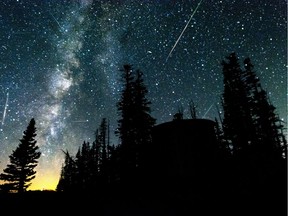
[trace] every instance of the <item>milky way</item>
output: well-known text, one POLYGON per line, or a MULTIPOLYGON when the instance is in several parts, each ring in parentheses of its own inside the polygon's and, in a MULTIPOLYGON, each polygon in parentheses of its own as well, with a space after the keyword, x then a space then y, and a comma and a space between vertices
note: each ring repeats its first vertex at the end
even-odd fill
POLYGON ((31 188, 38 189, 47 188, 54 189, 59 178, 61 167, 64 157, 62 150, 69 150, 73 156, 83 141, 93 142, 95 131, 104 117, 110 118, 112 142, 117 145, 118 139, 114 134, 118 116, 116 108, 117 101, 120 97, 121 86, 119 69, 125 64, 132 64, 134 68, 142 70, 149 92, 148 96, 152 103, 152 114, 157 120, 157 124, 170 120, 181 106, 184 111, 184 117, 189 118, 189 103, 192 99, 197 107, 198 116, 210 119, 218 118, 217 107, 221 108, 220 102, 223 86, 221 63, 229 53, 236 51, 241 63, 246 56, 251 58, 261 82, 281 119, 287 122, 287 2, 283 0, 246 0, 242 1, 230 0, 203 0, 198 8, 199 1, 189 0, 141 0, 137 1, 127 0, 59 0, 38 1, 34 0, 5 0, 0 3, 0 113, 1 118, 0 139, 0 172, 9 161, 9 156, 16 147, 31 118, 35 117, 37 130, 37 140, 42 153, 37 169, 37 176, 31 188))

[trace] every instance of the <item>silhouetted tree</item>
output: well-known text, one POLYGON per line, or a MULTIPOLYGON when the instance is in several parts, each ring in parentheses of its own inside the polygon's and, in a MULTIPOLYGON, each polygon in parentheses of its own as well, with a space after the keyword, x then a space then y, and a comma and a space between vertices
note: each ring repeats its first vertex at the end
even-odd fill
POLYGON ((101 163, 102 169, 106 169, 105 168, 108 158, 108 152, 107 148, 108 144, 108 135, 107 133, 108 127, 106 118, 103 118, 100 125, 99 130, 99 136, 101 148, 101 163))
POLYGON ((131 65, 124 65, 123 69, 119 70, 122 72, 122 79, 123 87, 120 100, 117 104, 117 108, 121 118, 118 121, 118 127, 116 131, 121 141, 119 150, 120 152, 120 164, 121 174, 124 178, 133 176, 136 172, 137 167, 142 163, 145 146, 149 145, 151 142, 151 132, 152 128, 155 123, 155 119, 151 117, 150 102, 147 98, 148 91, 144 83, 143 77, 143 73, 139 70, 134 71, 131 65))
POLYGON ((74 160, 68 152, 64 152, 65 154, 65 160, 61 172, 61 176, 57 188, 58 191, 78 191, 82 192, 93 191, 97 190, 104 189, 105 185, 108 181, 110 173, 110 169, 108 149, 112 152, 114 148, 110 148, 108 138, 108 127, 106 118, 103 118, 98 128, 95 133, 95 140, 91 146, 89 142, 84 141, 76 153, 74 160))
POLYGON ((238 58, 235 53, 231 53, 227 58, 228 62, 222 61, 223 71, 223 81, 224 85, 223 100, 223 110, 224 112, 223 125, 222 125, 225 137, 231 144, 233 148, 233 154, 238 155, 244 154, 248 147, 251 143, 253 138, 252 138, 254 133, 253 122, 248 101, 249 101, 246 89, 245 83, 243 79, 243 73, 238 62, 238 58))
POLYGON ((191 117, 192 119, 196 119, 197 117, 196 107, 193 100, 191 100, 189 104, 189 108, 191 117))
POLYGON ((147 157, 147 154, 148 148, 152 142, 152 128, 155 124, 155 119, 151 115, 151 109, 150 107, 151 103, 147 97, 148 91, 143 78, 143 74, 140 70, 136 70, 136 76, 135 81, 133 84, 134 90, 133 88, 135 98, 134 105, 134 115, 135 113, 134 119, 135 133, 136 155, 136 163, 138 167, 144 166, 145 162, 145 158, 147 157))
POLYGON ((100 144, 99 139, 98 128, 95 133, 95 140, 92 144, 90 151, 90 155, 89 166, 91 170, 90 169, 91 181, 92 181, 91 190, 96 190, 97 184, 99 179, 100 171, 100 144))
POLYGON ((26 130, 23 133, 23 138, 19 140, 21 141, 17 147, 9 157, 10 158, 10 162, 0 175, 0 179, 8 183, 12 190, 16 190, 19 194, 23 192, 31 185, 31 181, 35 178, 36 173, 35 168, 38 164, 38 160, 41 154, 37 145, 36 146, 37 141, 35 140, 36 134, 35 120, 32 118, 29 123, 26 130))
POLYGON ((268 155, 278 158, 285 157, 285 149, 287 149, 285 136, 283 136, 283 126, 277 114, 275 113, 276 109, 270 102, 266 92, 262 87, 260 83, 260 79, 256 75, 253 64, 251 62, 250 58, 246 58, 244 61, 244 65, 245 69, 243 72, 243 79, 246 85, 246 91, 249 99, 248 104, 252 116, 254 128, 253 129, 253 136, 252 142, 255 151, 260 151, 265 154, 264 158, 268 158, 268 155))
POLYGON ((65 152, 63 151, 65 155, 65 159, 63 164, 61 170, 60 178, 56 187, 56 191, 61 192, 65 191, 66 192, 72 191, 75 190, 76 184, 76 180, 75 182, 76 177, 76 173, 77 173, 75 160, 71 157, 68 151, 65 152))
POLYGON ((97 141, 99 150, 98 149, 99 155, 99 170, 101 179, 100 179, 102 184, 104 184, 108 183, 109 163, 108 161, 109 159, 108 151, 109 147, 109 137, 108 124, 106 118, 102 118, 99 128, 97 131, 99 131, 99 133, 97 137, 97 141))
POLYGON ((77 189, 83 191, 87 190, 89 185, 91 185, 91 178, 90 180, 91 169, 89 166, 91 158, 90 155, 90 143, 84 141, 81 147, 82 148, 79 148, 76 154, 75 161, 77 169, 77 189))
POLYGON ((286 163, 287 142, 283 133, 283 126, 276 112, 276 108, 270 102, 266 92, 262 87, 249 58, 244 59, 244 70, 241 69, 237 57, 235 53, 231 53, 227 58, 228 62, 222 62, 223 68, 224 82, 223 105, 224 115, 223 124, 224 140, 227 140, 232 149, 233 154, 229 174, 233 185, 233 189, 237 197, 234 197, 237 202, 243 202, 243 197, 249 197, 249 201, 260 208, 264 205, 269 205, 281 212, 284 210, 285 206, 283 199, 286 195, 287 166, 286 163))
POLYGON ((227 159, 231 157, 231 149, 229 148, 229 144, 226 140, 224 134, 224 133, 216 117, 215 120, 215 132, 218 150, 219 155, 223 158, 227 159))
POLYGON ((121 92, 121 98, 117 104, 117 108, 120 115, 120 119, 118 121, 118 126, 115 133, 119 136, 121 143, 120 142, 121 147, 119 150, 121 151, 120 164, 120 172, 123 178, 134 170, 136 165, 135 146, 133 143, 134 138, 134 134, 133 121, 132 123, 134 109, 133 105, 134 101, 133 92, 133 84, 134 76, 132 73, 132 65, 124 65, 120 71, 122 72, 121 77, 121 81, 123 84, 123 88, 121 92))

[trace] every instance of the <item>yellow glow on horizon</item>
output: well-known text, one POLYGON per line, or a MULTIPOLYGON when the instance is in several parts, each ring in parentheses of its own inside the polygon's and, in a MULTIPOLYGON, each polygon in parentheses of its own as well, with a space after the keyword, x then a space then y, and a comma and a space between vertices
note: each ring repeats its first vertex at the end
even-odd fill
POLYGON ((27 190, 56 190, 57 185, 59 181, 59 177, 60 177, 59 173, 55 174, 56 173, 44 173, 46 174, 36 175, 36 178, 30 183, 32 183, 30 187, 27 188, 27 190))

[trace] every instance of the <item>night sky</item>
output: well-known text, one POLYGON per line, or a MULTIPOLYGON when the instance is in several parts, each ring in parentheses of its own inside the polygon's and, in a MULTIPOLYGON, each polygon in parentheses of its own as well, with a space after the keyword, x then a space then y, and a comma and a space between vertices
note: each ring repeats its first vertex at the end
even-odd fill
POLYGON ((177 0, 29 0, 1 0, 0 6, 0 172, 9 164, 9 156, 17 146, 31 118, 35 118, 37 131, 36 139, 42 153, 37 168, 36 178, 28 189, 55 189, 59 179, 64 156, 62 150, 68 150, 73 156, 84 141, 93 142, 95 132, 104 117, 110 120, 111 144, 118 144, 118 139, 114 134, 119 116, 115 105, 120 98, 121 85, 119 69, 125 64, 130 64, 144 73, 144 80, 149 92, 147 96, 151 102, 152 116, 157 119, 157 124, 172 120, 179 107, 184 107, 184 118, 189 118, 189 103, 192 99, 197 107, 198 118, 213 119, 218 116, 216 106, 221 109, 220 100, 223 88, 223 81, 221 61, 232 52, 236 52, 242 67, 244 58, 250 57, 262 85, 267 92, 272 103, 286 126, 287 114, 287 0, 177 0))

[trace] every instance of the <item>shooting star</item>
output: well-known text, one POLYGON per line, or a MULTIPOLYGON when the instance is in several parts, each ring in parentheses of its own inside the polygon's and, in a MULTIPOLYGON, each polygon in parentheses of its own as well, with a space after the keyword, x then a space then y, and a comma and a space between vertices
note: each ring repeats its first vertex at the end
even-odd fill
POLYGON ((49 11, 47 12, 51 15, 53 19, 57 24, 60 30, 60 32, 63 32, 63 30, 60 24, 53 14, 49 11))
POLYGON ((206 116, 213 106, 213 104, 212 104, 205 113, 202 118, 205 118, 206 116))
POLYGON ((203 0, 200 0, 192 14, 186 25, 179 36, 171 50, 166 59, 166 63, 168 59, 171 55, 177 45, 181 38, 188 26, 194 16, 197 11, 203 0))
POLYGON ((87 120, 77 120, 71 122, 78 123, 84 123, 89 122, 88 118, 87 120))
POLYGON ((2 119, 2 127, 4 124, 5 120, 8 106, 9 96, 9 92, 7 92, 5 105, 4 108, 2 119))

